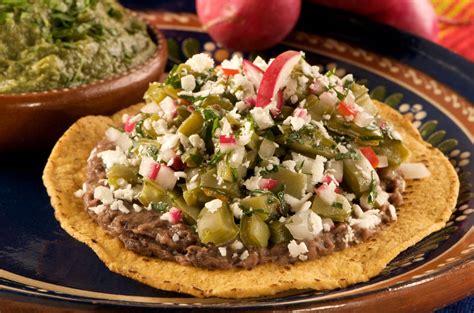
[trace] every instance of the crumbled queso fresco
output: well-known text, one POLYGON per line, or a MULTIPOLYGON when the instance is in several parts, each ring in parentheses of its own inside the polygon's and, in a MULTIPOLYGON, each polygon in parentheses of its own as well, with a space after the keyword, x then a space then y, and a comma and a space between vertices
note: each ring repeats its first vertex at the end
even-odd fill
POLYGON ((104 140, 93 150, 89 159, 89 179, 75 195, 83 198, 92 217, 120 237, 126 246, 134 251, 197 266, 212 268, 245 267, 250 268, 266 262, 290 263, 312 259, 363 241, 377 231, 380 225, 397 220, 396 208, 403 200, 404 181, 397 168, 408 157, 408 152, 391 124, 381 118, 365 87, 356 83, 352 75, 337 77, 334 70, 322 74, 318 67, 308 64, 303 53, 288 51, 267 62, 258 57, 253 63, 236 56, 217 65, 207 54, 198 54, 172 69, 165 83, 152 83, 144 97, 146 103, 137 114, 123 115, 123 124, 107 129, 104 140), (129 228, 117 228, 115 221, 118 217, 129 228))

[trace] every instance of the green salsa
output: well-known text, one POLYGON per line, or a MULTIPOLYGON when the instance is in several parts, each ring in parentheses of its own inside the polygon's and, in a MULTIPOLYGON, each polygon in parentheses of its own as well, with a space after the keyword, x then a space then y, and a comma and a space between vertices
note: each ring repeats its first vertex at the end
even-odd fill
POLYGON ((124 72, 142 63, 154 53, 156 47, 149 35, 145 23, 127 11, 114 0, 0 0, 0 93, 16 93, 51 90, 77 86, 124 72))

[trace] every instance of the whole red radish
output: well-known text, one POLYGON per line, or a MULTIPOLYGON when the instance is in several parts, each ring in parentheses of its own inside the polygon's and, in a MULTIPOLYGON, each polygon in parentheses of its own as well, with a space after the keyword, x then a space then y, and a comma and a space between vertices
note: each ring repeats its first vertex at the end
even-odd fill
POLYGON ((293 28, 297 21, 300 13, 301 5, 301 0, 196 0, 196 7, 199 18, 203 26, 209 33, 213 39, 228 48, 243 51, 250 51, 268 48, 276 44, 285 38, 293 28))
POLYGON ((438 19, 433 7, 431 0, 386 0, 382 1, 376 0, 311 0, 311 2, 327 6, 354 12, 367 16, 372 19, 418 35, 431 40, 436 40, 438 32, 438 19))

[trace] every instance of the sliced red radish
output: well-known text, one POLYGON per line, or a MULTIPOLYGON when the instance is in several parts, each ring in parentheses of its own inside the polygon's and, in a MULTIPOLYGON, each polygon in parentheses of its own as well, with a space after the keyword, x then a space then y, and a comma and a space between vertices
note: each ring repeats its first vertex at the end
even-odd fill
POLYGON ((325 175, 323 178, 322 182, 328 184, 328 185, 332 182, 337 186, 339 186, 339 183, 333 175, 325 175))
POLYGON ((139 170, 139 174, 146 178, 151 180, 155 180, 157 177, 160 170, 160 164, 156 162, 151 158, 147 157, 143 157, 140 164, 139 170))
POLYGON ((170 120, 171 120, 177 116, 177 106, 176 101, 171 98, 172 97, 167 96, 160 102, 160 106, 164 114, 165 119, 170 120))
POLYGON ((240 71, 238 69, 222 68, 222 71, 224 75, 232 76, 238 74, 240 71))
POLYGON ((404 163, 400 165, 399 169, 405 179, 420 179, 428 177, 432 174, 430 172, 423 163, 404 163))
POLYGON ((296 108, 293 112, 293 116, 298 117, 304 119, 308 116, 308 111, 306 109, 302 108, 296 108))
POLYGON ((272 112, 275 116, 280 113, 283 101, 281 92, 288 82, 291 73, 296 64, 300 61, 301 57, 300 52, 289 50, 276 57, 264 73, 257 94, 256 107, 265 107, 276 102, 275 108, 272 108, 272 112), (281 96, 278 94, 281 93, 281 96))
POLYGON ((262 178, 259 182, 259 188, 266 190, 270 190, 274 188, 279 184, 278 180, 273 179, 269 178, 262 178))
POLYGON ((136 122, 132 121, 131 122, 131 118, 127 118, 129 119, 125 122, 124 127, 125 132, 130 133, 132 133, 135 128, 136 122))
POLYGON ((167 165, 174 169, 175 170, 183 170, 184 168, 184 164, 181 159, 180 156, 176 155, 168 161, 167 165))
POLYGON ((377 156, 371 147, 361 147, 360 150, 361 152, 368 161, 369 161, 373 168, 377 168, 379 163, 379 160, 377 156))
POLYGON ((251 107, 255 107, 256 103, 256 98, 252 97, 250 98, 248 98, 244 99, 245 104, 250 107, 253 108, 251 107))
POLYGON ((159 186, 160 185, 163 189, 169 190, 173 189, 177 181, 177 179, 174 174, 174 171, 169 167, 163 164, 161 164, 157 176, 155 180, 159 186))
POLYGON ((258 89, 260 85, 264 72, 258 67, 251 62, 247 60, 244 59, 242 63, 243 69, 243 71, 248 80, 252 82, 256 89, 258 89))
POLYGON ((236 140, 233 134, 229 134, 231 135, 220 135, 219 138, 219 143, 220 151, 224 153, 228 152, 235 149, 237 147, 236 140))
POLYGON ((181 210, 175 207, 172 207, 169 212, 169 219, 170 223, 175 224, 176 224, 182 221, 183 219, 183 214, 181 210))

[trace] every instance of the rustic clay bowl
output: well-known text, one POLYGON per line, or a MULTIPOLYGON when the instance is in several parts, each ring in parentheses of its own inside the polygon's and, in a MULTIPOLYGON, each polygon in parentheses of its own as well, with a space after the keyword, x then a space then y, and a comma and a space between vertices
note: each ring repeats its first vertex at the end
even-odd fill
POLYGON ((67 128, 77 119, 86 115, 108 115, 123 108, 141 101, 144 93, 147 89, 150 82, 158 80, 164 71, 167 59, 167 45, 163 34, 156 28, 149 24, 148 28, 150 34, 157 45, 157 50, 146 62, 127 72, 114 75, 105 79, 71 88, 18 94, 0 94, 0 151, 20 151, 46 149, 50 149, 54 143, 67 128))

